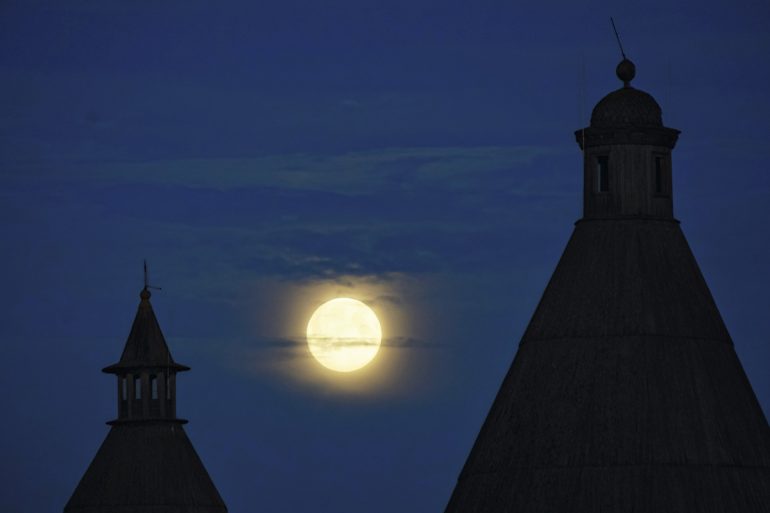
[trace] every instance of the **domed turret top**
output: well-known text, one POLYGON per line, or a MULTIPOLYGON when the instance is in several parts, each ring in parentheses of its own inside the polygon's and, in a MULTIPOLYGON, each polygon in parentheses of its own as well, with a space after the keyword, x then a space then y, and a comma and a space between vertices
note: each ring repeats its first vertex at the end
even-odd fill
POLYGON ((631 86, 630 81, 635 77, 636 71, 635 65, 625 57, 616 68, 616 76, 625 83, 623 87, 606 95, 594 108, 591 117, 591 127, 602 128, 645 127, 662 127, 662 111, 655 99, 649 94, 631 86))

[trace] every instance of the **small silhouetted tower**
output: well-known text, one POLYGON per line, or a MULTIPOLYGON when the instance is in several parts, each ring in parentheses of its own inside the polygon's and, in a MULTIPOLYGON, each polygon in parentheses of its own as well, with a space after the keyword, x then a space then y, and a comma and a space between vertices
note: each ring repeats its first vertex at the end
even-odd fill
POLYGON ((176 417, 176 374, 190 369, 173 360, 150 303, 150 293, 146 285, 140 294, 141 301, 120 361, 102 370, 117 376, 117 418, 109 422, 110 431, 64 509, 65 513, 226 513, 226 507, 181 425, 188 421, 176 417))
POLYGON ((524 334, 517 353, 471 451, 446 509, 447 513, 597 513, 770 512, 770 429, 737 357, 731 339, 672 210, 671 153, 680 132, 663 126, 660 108, 651 95, 631 87, 635 66, 625 58, 616 71, 624 86, 603 98, 593 110, 590 126, 575 133, 584 154, 584 211, 524 334))

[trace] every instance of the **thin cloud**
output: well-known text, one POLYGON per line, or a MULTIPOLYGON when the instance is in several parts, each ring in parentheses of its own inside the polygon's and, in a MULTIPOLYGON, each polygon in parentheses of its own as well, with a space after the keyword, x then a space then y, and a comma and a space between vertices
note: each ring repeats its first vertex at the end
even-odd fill
POLYGON ((530 164, 537 158, 555 152, 553 148, 534 146, 492 147, 438 147, 388 148, 339 154, 290 154, 270 155, 251 158, 219 158, 173 159, 138 162, 101 162, 89 164, 79 162, 66 172, 68 176, 98 183, 134 183, 179 185, 223 190, 246 187, 268 187, 289 191, 321 191, 349 195, 364 195, 384 190, 406 190, 437 185, 442 188, 459 189, 478 181, 483 174, 530 164))
POLYGON ((426 349, 444 347, 447 345, 437 342, 429 341, 413 337, 403 336, 399 336, 395 337, 390 337, 381 343, 386 347, 406 349, 416 348, 419 349, 426 349))
POLYGON ((403 304, 403 300, 399 297, 392 295, 380 295, 366 302, 371 306, 376 306, 382 304, 387 304, 396 306, 400 306, 403 304))
MULTIPOLYGON (((274 337, 248 341, 244 340, 232 341, 229 345, 234 360, 257 361, 264 363, 280 363, 289 360, 303 360, 313 358, 307 348, 307 343, 304 337, 274 337)), ((435 349, 447 346, 438 342, 421 339, 409 336, 394 336, 381 340, 381 347, 396 349, 435 349)), ((374 343, 355 339, 344 341, 344 345, 351 347, 370 347, 374 343)), ((335 339, 335 343, 339 340, 335 339)))

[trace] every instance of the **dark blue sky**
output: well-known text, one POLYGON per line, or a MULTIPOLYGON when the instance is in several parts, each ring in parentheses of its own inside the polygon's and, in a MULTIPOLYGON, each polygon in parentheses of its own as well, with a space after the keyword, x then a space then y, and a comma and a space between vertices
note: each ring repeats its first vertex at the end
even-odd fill
POLYGON ((143 257, 150 261, 151 279, 164 290, 153 294, 153 305, 176 360, 194 368, 179 378, 179 414, 191 420, 186 429, 231 512, 441 512, 541 293, 581 212, 581 156, 572 131, 587 124, 592 106, 620 84, 613 73, 620 56, 607 18, 615 15, 627 54, 638 65, 635 86, 652 93, 663 106, 665 124, 683 131, 673 157, 675 210, 735 342, 735 346, 765 413, 770 412, 770 229, 770 98, 766 93, 770 78, 770 5, 764 0, 735 2, 601 2, 243 1, 3 1, 0 5, 0 223, 2 242, 0 333, 6 369, 1 374, 0 511, 60 512, 100 444, 115 413, 113 378, 99 369, 118 360, 138 303, 143 257), (321 371, 306 352, 301 335, 313 307, 336 295, 352 296, 372 304, 382 321, 387 344, 373 364, 350 377, 321 371))

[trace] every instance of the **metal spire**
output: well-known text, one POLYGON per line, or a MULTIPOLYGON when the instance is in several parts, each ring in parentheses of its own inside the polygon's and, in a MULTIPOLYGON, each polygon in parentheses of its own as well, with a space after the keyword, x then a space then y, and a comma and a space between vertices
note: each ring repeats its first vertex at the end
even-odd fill
POLYGON ((143 262, 144 278, 144 286, 143 291, 145 291, 149 292, 149 289, 162 290, 160 287, 149 285, 149 276, 147 262, 145 258, 143 262))
POLYGON ((628 59, 627 58, 624 52, 620 38, 617 30, 615 25, 613 17, 610 17, 611 23, 621 52, 621 54, 624 60, 628 59))

